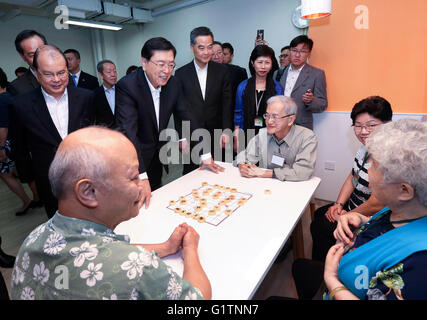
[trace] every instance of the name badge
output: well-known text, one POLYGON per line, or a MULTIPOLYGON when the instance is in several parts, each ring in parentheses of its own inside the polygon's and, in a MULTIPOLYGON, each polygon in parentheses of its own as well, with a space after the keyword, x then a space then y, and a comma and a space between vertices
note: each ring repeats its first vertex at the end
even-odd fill
POLYGON ((285 157, 281 154, 275 152, 272 157, 272 159, 271 163, 279 167, 283 167, 283 166, 285 162, 285 157))
POLYGON ((257 127, 263 127, 263 118, 258 116, 259 117, 255 117, 254 122, 254 126, 257 127))

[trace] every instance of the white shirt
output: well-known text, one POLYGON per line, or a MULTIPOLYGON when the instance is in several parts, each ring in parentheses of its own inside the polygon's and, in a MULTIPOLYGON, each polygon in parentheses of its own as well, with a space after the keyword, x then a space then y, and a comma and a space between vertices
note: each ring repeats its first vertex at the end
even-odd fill
POLYGON ((78 72, 74 75, 73 76, 70 72, 71 77, 74 77, 75 75, 75 83, 76 87, 79 81, 79 78, 81 74, 81 70, 78 71, 80 72, 78 72))
POLYGON ((206 64, 206 65, 203 69, 199 67, 195 60, 194 59, 194 63, 200 86, 202 94, 203 99, 205 100, 206 85, 207 79, 208 68, 208 64, 206 64))
POLYGON ((158 86, 160 87, 156 89, 151 83, 145 74, 146 79, 150 89, 154 105, 157 122, 158 128, 159 130, 159 116, 160 100, 161 86, 158 86))
POLYGON ((290 97, 296 82, 299 76, 301 71, 305 65, 305 64, 300 68, 296 70, 293 70, 292 68, 292 64, 290 64, 289 67, 287 75, 286 83, 284 93, 285 96, 290 97))
POLYGON ((104 90, 106 98, 112 111, 112 112, 114 116, 115 108, 115 86, 114 86, 110 89, 108 89, 103 85, 104 90))
POLYGON ((41 86, 41 90, 43 95, 49 112, 52 120, 58 132, 63 140, 68 134, 68 122, 69 118, 68 97, 67 87, 59 100, 50 95, 46 93, 41 86))

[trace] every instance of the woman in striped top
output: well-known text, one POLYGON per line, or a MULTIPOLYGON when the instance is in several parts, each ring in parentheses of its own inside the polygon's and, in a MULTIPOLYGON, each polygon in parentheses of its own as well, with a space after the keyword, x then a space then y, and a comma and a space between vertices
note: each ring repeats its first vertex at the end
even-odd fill
POLYGON ((352 124, 356 137, 362 144, 356 154, 351 172, 345 181, 335 202, 317 209, 310 227, 313 240, 312 256, 313 260, 324 261, 327 253, 330 247, 335 244, 335 239, 333 233, 336 227, 339 215, 355 210, 363 215, 370 216, 384 207, 376 198, 372 196, 369 186, 368 169, 370 165, 368 161, 369 157, 365 147, 366 140, 369 136, 378 126, 391 120, 392 116, 392 110, 389 102, 383 98, 378 96, 373 96, 362 100, 355 104, 351 113, 352 124))

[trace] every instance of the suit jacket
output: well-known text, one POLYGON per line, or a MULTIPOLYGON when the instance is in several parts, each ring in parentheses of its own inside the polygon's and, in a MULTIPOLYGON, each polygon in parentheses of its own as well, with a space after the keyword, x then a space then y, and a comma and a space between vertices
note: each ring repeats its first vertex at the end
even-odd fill
POLYGON ((102 85, 94 90, 94 97, 95 119, 95 123, 98 125, 102 125, 106 126, 110 128, 114 128, 115 124, 115 118, 108 101, 106 97, 103 85, 102 85))
MULTIPOLYGON (((28 93, 17 96, 12 98, 12 105, 10 109, 10 126, 14 126, 14 134, 12 140, 12 147, 15 151, 15 158, 19 158, 21 162, 27 163, 33 166, 37 187, 42 186, 45 188, 50 185, 48 179, 48 171, 57 149, 62 140, 56 128, 48 110, 46 103, 40 88, 36 88, 28 93), (29 152, 31 152, 31 159, 29 153, 29 152)), ((69 121, 68 119, 68 133, 93 124, 94 119, 93 108, 93 93, 88 90, 68 86, 69 121)), ((41 195, 51 194, 51 190, 40 190, 41 195)), ((25 174, 20 171, 20 175, 25 174)))
POLYGON ((9 93, 13 96, 20 94, 26 93, 36 88, 40 88, 40 85, 35 77, 30 70, 27 70, 22 76, 12 81, 10 85, 7 89, 9 93))
MULTIPOLYGON (((298 109, 296 120, 296 124, 303 126, 312 130, 313 128, 313 118, 312 113, 318 113, 322 112, 326 109, 328 104, 327 100, 326 83, 324 71, 307 64, 306 63, 299 75, 291 94, 291 98, 296 102, 298 109), (306 91, 307 89, 311 89, 313 93, 314 97, 313 101, 309 104, 305 104, 302 100, 302 96, 306 91)), ((280 82, 285 91, 287 77, 290 64, 285 70, 281 78, 280 82)))
POLYGON ((159 141, 159 134, 162 130, 167 128, 169 120, 172 114, 177 118, 190 121, 193 129, 198 127, 188 110, 187 106, 181 96, 179 85, 176 79, 172 76, 166 85, 161 88, 159 112, 159 125, 158 127, 152 95, 144 72, 140 66, 137 71, 130 74, 121 79, 116 85, 116 97, 115 114, 116 124, 133 143, 137 151, 139 162, 139 169, 140 173, 145 172, 152 162, 154 157, 158 155, 159 150, 167 141, 159 141))
POLYGON ((176 70, 175 76, 180 82, 182 92, 191 113, 196 119, 200 126, 207 129, 212 132, 215 129, 233 129, 232 114, 232 109, 233 103, 230 79, 230 75, 227 68, 222 64, 211 61, 208 64, 208 68, 206 84, 205 99, 203 98, 196 70, 193 61, 176 70))
POLYGON ((77 87, 83 88, 91 90, 94 90, 99 87, 99 83, 97 78, 89 74, 82 71, 81 72, 77 87))

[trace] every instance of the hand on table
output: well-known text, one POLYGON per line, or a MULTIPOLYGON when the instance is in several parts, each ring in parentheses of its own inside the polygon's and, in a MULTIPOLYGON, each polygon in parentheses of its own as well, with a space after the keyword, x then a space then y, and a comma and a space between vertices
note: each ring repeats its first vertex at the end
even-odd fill
POLYGON ((256 175, 254 175, 254 172, 253 167, 258 167, 253 164, 249 163, 242 163, 238 165, 240 172, 243 177, 250 178, 256 177, 256 175))
POLYGON ((214 162, 214 161, 212 157, 206 160, 207 161, 202 161, 202 165, 200 169, 198 170, 204 170, 202 169, 207 168, 210 170, 215 173, 223 172, 225 170, 222 166, 218 165, 214 162))
POLYGON ((187 226, 187 230, 183 238, 182 245, 182 255, 184 260, 186 259, 186 255, 188 254, 197 253, 199 241, 200 236, 199 235, 195 230, 194 228, 188 225, 187 226))
POLYGON ((169 238, 166 242, 166 248, 167 255, 169 255, 177 253, 180 248, 181 248, 183 243, 183 239, 188 230, 188 225, 185 223, 181 224, 175 228, 173 232, 169 238))

